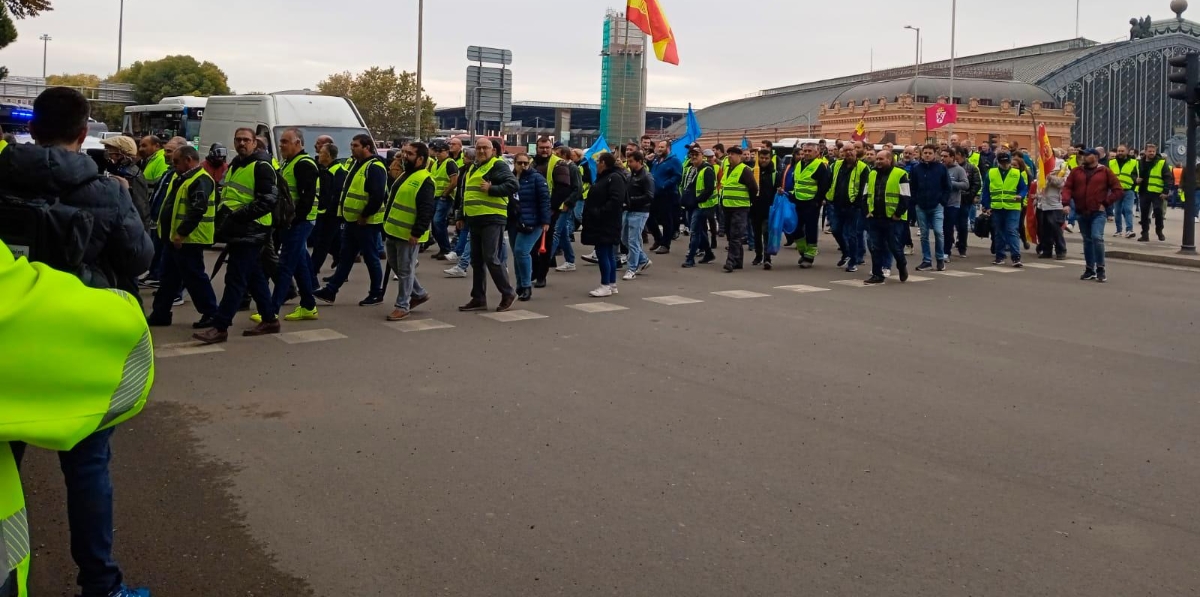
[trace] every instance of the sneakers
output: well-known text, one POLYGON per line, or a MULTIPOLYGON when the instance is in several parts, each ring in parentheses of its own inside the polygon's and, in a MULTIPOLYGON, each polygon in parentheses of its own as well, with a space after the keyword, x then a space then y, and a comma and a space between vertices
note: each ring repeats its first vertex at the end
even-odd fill
POLYGON ((885 283, 886 279, 881 276, 875 276, 873 275, 865 280, 864 281, 864 285, 872 285, 881 284, 885 283))
POLYGON ((465 278, 467 275, 467 271, 462 268, 458 265, 452 267, 444 270, 445 277, 450 278, 465 278))
POLYGON ((1105 283, 1107 280, 1106 272, 1105 268, 1101 267, 1097 267, 1096 272, 1095 278, 1097 282, 1101 283, 1105 283))
POLYGON ((318 312, 316 308, 311 309, 306 309, 298 305, 292 312, 284 316, 284 321, 303 321, 318 320, 318 312))
POLYGON ((933 265, 930 262, 924 261, 916 267, 916 271, 929 271, 933 269, 933 265))
POLYGON ((336 299, 336 293, 329 288, 325 287, 315 291, 313 293, 314 298, 326 304, 333 304, 336 299))
POLYGON ((1064 227, 1064 231, 1067 233, 1073 233, 1075 232, 1073 228, 1073 226, 1068 224, 1064 227))
POLYGON ((636 279, 637 276, 637 272, 633 270, 629 270, 623 275, 622 279, 629 281, 636 279))
POLYGON ((138 284, 140 287, 151 288, 158 288, 160 283, 158 279, 153 278, 148 274, 138 280, 138 284))
POLYGON ((1136 237, 1137 235, 1132 230, 1129 230, 1124 236, 1128 239, 1132 239, 1136 237))
POLYGON ((618 258, 618 262, 619 266, 623 267, 627 265, 628 261, 628 254, 620 254, 618 258))
POLYGON ((846 266, 849 261, 850 261, 848 257, 844 256, 837 262, 837 267, 841 268, 846 266))
POLYGON ((946 261, 938 261, 936 265, 936 271, 945 271, 946 267, 946 261))
POLYGON ((846 273, 853 273, 858 271, 858 267, 857 264, 852 263, 848 265, 847 265, 845 269, 846 273))
POLYGON ((709 252, 698 262, 701 264, 707 264, 712 262, 716 260, 715 253, 709 252))
POLYGON ((915 251, 915 247, 912 245, 907 245, 904 249, 905 256, 906 255, 914 255, 915 251))
POLYGON ((688 259, 683 262, 683 263, 681 267, 686 268, 694 268, 696 265, 694 259, 688 259))
POLYGON ((173 306, 181 306, 185 304, 185 300, 183 296, 181 295, 175 298, 173 302, 172 301, 173 306))
POLYGON ((581 259, 589 263, 596 264, 599 262, 594 250, 592 252, 586 255, 582 255, 581 259))
POLYGON ((250 329, 243 330, 242 335, 245 337, 253 337, 272 334, 279 334, 282 327, 278 318, 271 322, 263 322, 250 329))
POLYGON ((1019 269, 1023 268, 1023 263, 1019 260, 1014 260, 1011 267, 1019 269))
POLYGON ((381 304, 385 301, 383 295, 369 294, 368 296, 359 302, 359 306, 372 306, 381 304))
POLYGON ((638 267, 636 271, 638 273, 644 273, 646 269, 648 269, 652 264, 651 260, 647 259, 647 261, 638 267))
POLYGON ((450 262, 457 263, 460 258, 458 254, 454 251, 450 251, 444 255, 444 260, 450 262))
POLYGON ((670 253, 670 247, 668 246, 662 246, 655 250, 654 253, 657 254, 661 255, 670 253))
POLYGON ((1123 235, 1118 229, 1112 236, 1112 237, 1117 238, 1122 236, 1123 235))
POLYGON ((884 268, 883 267, 882 272, 884 278, 890 278, 891 274, 891 269, 889 268, 884 268))
POLYGON ((565 262, 554 269, 559 272, 573 272, 577 270, 575 263, 565 262))
POLYGON ((1002 257, 997 256, 993 261, 993 265, 1003 265, 1004 263, 1004 258, 1002 257))
POLYGON ((613 292, 612 288, 607 285, 602 285, 589 292, 590 296, 599 298, 600 297, 607 297, 612 296, 613 292))
POLYGON ((613 284, 608 285, 608 287, 613 295, 617 295, 619 293, 617 285, 615 283, 613 284))
POLYGON ((1080 280, 1085 281, 1095 280, 1098 277, 1095 271, 1091 269, 1085 269, 1085 272, 1081 275, 1080 280))

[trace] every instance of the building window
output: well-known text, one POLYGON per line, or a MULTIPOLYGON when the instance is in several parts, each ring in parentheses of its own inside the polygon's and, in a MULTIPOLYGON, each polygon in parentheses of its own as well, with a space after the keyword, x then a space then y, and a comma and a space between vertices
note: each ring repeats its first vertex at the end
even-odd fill
POLYGON ((989 98, 982 98, 978 100, 978 104, 982 106, 993 106, 994 104, 993 100, 989 98))
POLYGON ((1043 108, 1048 109, 1055 109, 1056 107, 1056 103, 1054 102, 1043 102, 1043 108))
POLYGON ((923 95, 917 95, 915 99, 916 104, 917 103, 930 103, 930 101, 929 96, 923 95))

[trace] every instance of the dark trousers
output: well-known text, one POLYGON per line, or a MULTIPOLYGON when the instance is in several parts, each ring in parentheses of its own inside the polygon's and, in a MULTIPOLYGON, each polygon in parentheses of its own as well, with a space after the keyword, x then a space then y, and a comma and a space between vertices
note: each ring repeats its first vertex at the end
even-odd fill
MULTIPOLYGON (((111 456, 110 439, 115 429, 109 428, 90 435, 69 451, 58 453, 67 493, 67 513, 70 536, 70 549, 72 557, 79 569, 77 582, 84 597, 107 596, 123 583, 122 574, 112 555, 114 521, 113 516, 113 489, 109 471, 111 456)), ((25 450, 25 443, 11 442, 11 447, 14 458, 19 469, 25 450)))
POLYGON ((1153 213, 1155 228, 1157 233, 1162 233, 1164 228, 1164 220, 1163 205, 1164 201, 1158 193, 1140 193, 1139 198, 1140 222, 1142 234, 1147 235, 1149 230, 1150 218, 1150 212, 1153 213))
POLYGON ((152 245, 154 249, 154 253, 150 267, 147 273, 150 279, 161 280, 162 271, 164 266, 164 244, 157 231, 155 230, 150 232, 152 241, 152 245))
MULTIPOLYGON (((550 251, 549 242, 547 242, 546 253, 540 253, 541 243, 540 239, 535 243, 530 252, 532 260, 532 280, 545 281, 555 259, 553 254, 550 251)), ((558 217, 563 217, 560 212, 554 211, 552 214, 549 231, 553 231, 557 223, 558 217)), ((510 235, 515 253, 516 235, 510 235)))
POLYGON ((908 227, 908 223, 903 220, 899 220, 870 217, 867 221, 867 228, 869 235, 869 242, 872 259, 872 275, 882 277, 884 265, 889 254, 898 269, 907 266, 906 258, 904 254, 903 236, 908 227))
POLYGON ((1064 212, 1060 210, 1038 210, 1037 215, 1038 231, 1038 242, 1037 251, 1039 255, 1048 256, 1052 254, 1056 256, 1066 256, 1066 245, 1062 228, 1065 218, 1064 212))
MULTIPOLYGON (((959 209, 954 219, 956 233, 954 245, 958 250, 961 255, 965 255, 967 251, 968 241, 968 235, 970 231, 970 227, 972 207, 969 207, 964 204, 959 209)), ((944 246, 948 249, 951 245, 947 243, 944 246)), ((944 220, 950 222, 949 217, 944 220)))
POLYGON ((181 290, 186 288, 192 299, 194 307, 203 316, 214 316, 217 310, 217 300, 209 278, 206 272, 203 252, 206 246, 195 244, 184 244, 177 250, 172 243, 164 243, 162 256, 163 264, 159 288, 154 297, 150 321, 171 322, 172 301, 179 295, 181 290))
POLYGON ((648 227, 655 243, 663 247, 669 248, 674 235, 679 232, 678 217, 678 206, 673 200, 655 200, 652 206, 648 223, 648 227))
POLYGON ((326 258, 331 255, 336 256, 340 254, 342 234, 341 230, 344 219, 322 215, 318 217, 310 237, 312 250, 310 263, 315 283, 316 276, 324 266, 326 258))
POLYGON ((847 266, 862 263, 866 250, 863 239, 863 221, 864 217, 861 209, 856 204, 840 208, 836 208, 828 212, 830 221, 834 222, 835 227, 832 234, 839 240, 842 256, 848 259, 847 266))
POLYGON ((383 272, 380 257, 382 238, 382 226, 377 224, 360 225, 356 223, 346 223, 343 230, 341 253, 338 258, 338 266, 327 286, 336 293, 346 281, 354 265, 356 256, 361 255, 368 272, 370 284, 369 296, 384 296, 383 272))
POLYGON ((951 249, 955 246, 959 212, 963 210, 958 206, 944 206, 943 229, 943 251, 948 257, 951 253, 951 249))
POLYGON ((234 243, 226 246, 227 255, 224 293, 218 307, 214 322, 214 328, 224 331, 230 327, 246 293, 250 293, 264 322, 273 322, 276 318, 276 310, 272 301, 268 279, 263 270, 262 258, 263 246, 258 244, 234 243))
POLYGON ((766 252, 766 247, 765 242, 767 238, 768 214, 756 211, 752 208, 749 216, 752 247, 755 253, 757 259, 761 259, 769 263, 771 260, 771 255, 766 252))
POLYGON ((313 282, 314 276, 311 270, 310 256, 307 251, 307 241, 314 227, 314 223, 307 221, 293 226, 283 233, 281 240, 278 269, 275 274, 275 283, 272 299, 277 311, 283 306, 294 279, 300 298, 300 306, 306 309, 314 309, 316 305, 313 295, 313 282))
POLYGON ((475 266, 472 272, 472 287, 471 294, 472 300, 487 302, 487 279, 489 275, 502 296, 511 296, 514 291, 508 279, 506 270, 499 258, 505 224, 501 222, 481 222, 477 219, 467 219, 470 227, 471 263, 475 266))
MULTIPOLYGON (((707 256, 712 253, 712 247, 709 236, 705 228, 716 208, 698 208, 692 209, 690 224, 691 234, 689 238, 689 248, 686 260, 693 260, 698 254, 707 256)), ((715 229, 713 235, 715 241, 715 229)))
POLYGON ((746 237, 747 231, 749 208, 740 207, 734 208, 724 206, 726 239, 728 243, 728 253, 726 266, 736 269, 743 268, 744 255, 743 244, 746 237))
POLYGON ((794 235, 797 240, 797 246, 802 256, 810 260, 816 256, 818 243, 822 230, 819 222, 821 205, 819 201, 813 199, 805 201, 793 201, 797 211, 798 225, 794 235))

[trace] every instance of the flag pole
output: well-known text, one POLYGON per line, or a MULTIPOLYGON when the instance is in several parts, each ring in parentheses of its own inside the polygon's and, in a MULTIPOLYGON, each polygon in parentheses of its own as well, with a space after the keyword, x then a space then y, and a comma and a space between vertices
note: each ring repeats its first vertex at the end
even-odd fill
MULTIPOLYGON (((949 101, 952 106, 956 104, 954 97, 955 67, 955 50, 956 28, 956 12, 957 0, 952 0, 952 14, 951 43, 949 69, 949 101)), ((954 123, 950 123, 949 135, 953 135, 954 131, 954 123)))

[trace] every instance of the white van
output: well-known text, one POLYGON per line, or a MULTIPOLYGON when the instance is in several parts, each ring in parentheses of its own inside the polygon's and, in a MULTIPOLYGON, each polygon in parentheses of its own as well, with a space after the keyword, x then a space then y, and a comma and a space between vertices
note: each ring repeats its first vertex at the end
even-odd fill
POLYGON ((332 137, 339 150, 339 158, 350 157, 350 141, 357 134, 370 134, 357 109, 348 98, 299 93, 276 93, 263 95, 221 96, 209 97, 200 129, 200 147, 202 153, 214 143, 220 143, 228 148, 228 159, 234 158, 233 141, 235 130, 245 127, 255 130, 257 135, 267 137, 269 150, 278 160, 278 139, 287 128, 297 128, 302 132, 307 152, 315 157, 314 142, 318 136, 327 135, 332 137))

